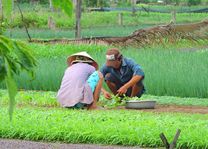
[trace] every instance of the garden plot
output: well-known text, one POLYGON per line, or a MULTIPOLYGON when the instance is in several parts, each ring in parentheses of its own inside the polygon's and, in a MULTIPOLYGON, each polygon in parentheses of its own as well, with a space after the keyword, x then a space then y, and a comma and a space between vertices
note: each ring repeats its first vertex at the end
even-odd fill
MULTIPOLYGON (((185 98, 166 96, 159 96, 145 95, 140 99, 134 99, 139 100, 144 100, 153 99, 158 102, 155 108, 156 109, 147 109, 135 110, 135 111, 156 112, 172 112, 191 113, 195 113, 208 114, 208 99, 206 98, 185 98)), ((16 106, 19 107, 24 107, 26 106, 52 108, 56 108, 60 107, 60 106, 57 101, 56 96, 56 92, 31 91, 19 91, 17 96, 16 99, 16 106)), ((113 97, 113 99, 109 101, 105 100, 103 96, 102 95, 99 103, 98 103, 100 107, 103 107, 103 110, 121 110, 125 109, 125 104, 123 103, 117 102, 119 98, 113 97)), ((8 105, 8 98, 7 94, 5 90, 0 90, 0 95, 1 99, 0 101, 0 105, 4 106, 8 105)))
POLYGON ((21 107, 15 109, 14 115, 12 123, 10 123, 8 115, 5 115, 7 108, 0 108, 0 115, 1 119, 0 128, 0 138, 12 138, 39 141, 39 140, 52 142, 54 141, 58 141, 70 143, 82 143, 105 144, 136 146, 147 147, 158 147, 163 145, 159 137, 160 132, 164 132, 169 141, 172 139, 177 129, 181 129, 181 135, 178 141, 177 148, 208 148, 208 133, 207 131, 208 115, 197 114, 167 113, 154 113, 138 111, 114 110, 99 110, 93 111, 73 110, 58 108, 21 107))
MULTIPOLYGON (((68 55, 84 49, 90 53, 98 62, 100 66, 104 63, 104 57, 107 46, 87 45, 64 45, 60 44, 54 45, 48 45, 30 44, 31 49, 35 49, 34 54, 38 60, 38 67, 36 70, 36 75, 33 81, 23 73, 18 77, 16 77, 20 90, 16 99, 16 106, 12 123, 9 122, 9 117, 7 114, 8 97, 5 90, 0 90, 0 103, 1 107, 0 112, 1 121, 0 126, 0 138, 10 138, 39 141, 48 141, 53 142, 57 141, 71 143, 80 143, 107 144, 149 147, 159 147, 163 145, 159 137, 159 133, 163 132, 167 135, 168 141, 172 139, 177 129, 181 129, 181 134, 178 141, 177 148, 208 148, 207 126, 208 104, 208 94, 207 92, 208 84, 206 75, 208 62, 207 59, 207 42, 203 41, 196 43, 182 41, 176 45, 168 44, 165 46, 158 45, 153 48, 131 49, 122 48, 123 54, 136 60, 143 68, 146 74, 145 85, 147 89, 147 93, 140 100, 152 99, 157 101, 156 109, 134 110, 128 110, 118 103, 114 97, 109 103, 101 98, 99 104, 105 109, 93 111, 64 109, 57 103, 56 92, 58 88, 66 66, 66 59, 68 55), (198 50, 183 50, 184 47, 191 48, 195 46, 198 50)), ((5 84, 1 84, 2 89, 5 84)))

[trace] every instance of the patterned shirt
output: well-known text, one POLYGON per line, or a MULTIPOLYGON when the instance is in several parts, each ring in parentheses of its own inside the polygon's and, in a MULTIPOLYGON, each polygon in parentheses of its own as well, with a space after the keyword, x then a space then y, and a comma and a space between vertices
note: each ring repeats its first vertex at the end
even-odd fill
POLYGON ((101 69, 101 73, 103 74, 104 78, 107 73, 111 73, 114 76, 119 80, 120 80, 122 84, 125 84, 126 83, 135 75, 143 76, 144 78, 144 73, 142 69, 141 70, 141 66, 137 64, 131 59, 127 58, 123 58, 122 62, 122 66, 121 66, 120 70, 117 70, 111 67, 107 67, 105 64, 101 69))

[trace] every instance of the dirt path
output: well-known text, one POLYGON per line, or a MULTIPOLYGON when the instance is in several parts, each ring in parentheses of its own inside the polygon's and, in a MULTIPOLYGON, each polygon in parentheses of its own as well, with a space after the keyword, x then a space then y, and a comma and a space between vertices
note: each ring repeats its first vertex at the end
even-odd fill
POLYGON ((138 147, 131 147, 113 146, 109 146, 97 145, 79 144, 70 144, 52 143, 48 143, 38 142, 30 141, 18 140, 0 139, 0 149, 142 149, 138 147))
MULTIPOLYGON (((170 105, 156 105, 155 109, 143 109, 140 111, 155 112, 176 112, 189 113, 193 113, 208 114, 208 107, 192 106, 186 106, 170 105)), ((133 110, 132 108, 131 110, 133 110)))

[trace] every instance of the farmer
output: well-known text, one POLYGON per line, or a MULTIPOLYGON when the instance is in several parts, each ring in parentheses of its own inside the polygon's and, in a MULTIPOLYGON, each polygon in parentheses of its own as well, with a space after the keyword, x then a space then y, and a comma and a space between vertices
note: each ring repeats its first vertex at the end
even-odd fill
MULTIPOLYGON (((118 49, 114 48, 110 49, 108 49, 106 53, 106 62, 102 68, 101 67, 101 72, 103 75, 106 83, 109 88, 114 95, 124 96, 124 94, 129 97, 136 97, 134 96, 141 97, 145 90, 143 83, 144 75, 144 73, 140 66, 134 62, 134 60, 127 58, 123 57, 121 53, 118 49)), ((110 93, 106 93, 104 94, 105 98, 111 98, 111 97, 110 93)))
POLYGON ((97 108, 96 104, 99 98, 102 85, 103 78, 102 74, 98 71, 95 71, 98 69, 98 65, 96 61, 86 52, 80 52, 72 55, 68 57, 67 61, 68 65, 68 67, 65 71, 65 73, 62 80, 61 86, 58 92, 57 98, 62 107, 71 108, 80 108, 95 109, 97 108))

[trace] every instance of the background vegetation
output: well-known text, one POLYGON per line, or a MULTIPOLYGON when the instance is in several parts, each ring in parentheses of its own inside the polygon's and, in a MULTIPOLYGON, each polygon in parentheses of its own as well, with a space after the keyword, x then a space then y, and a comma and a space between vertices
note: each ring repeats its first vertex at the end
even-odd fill
MULTIPOLYGON (((84 1, 83 2, 83 6, 86 7, 101 7, 118 6, 122 7, 127 6, 131 6, 131 0, 118 0, 120 1, 114 0, 113 1, 107 0, 86 0, 84 1)), ((163 0, 163 4, 169 4, 186 5, 196 5, 205 4, 208 2, 205 0, 163 0)), ((36 3, 48 5, 49 3, 49 1, 47 0, 19 0, 20 3, 36 3)), ((136 3, 142 3, 149 4, 147 3, 154 4, 158 4, 158 0, 140 0, 136 3)))
MULTIPOLYGON (((203 98, 208 97, 208 91, 207 93, 208 84, 207 80, 208 68, 207 70, 208 62, 207 58, 208 54, 208 50, 206 47, 200 48, 203 44, 206 45, 206 41, 201 41, 197 47, 195 43, 187 42, 186 41, 180 43, 173 48, 171 44, 164 46, 158 46, 135 49, 131 48, 122 48, 122 53, 127 57, 133 58, 134 60, 142 66, 146 75, 145 84, 148 94, 157 95, 165 95, 185 97, 199 97, 203 98), (193 44, 195 44, 195 48, 192 48, 193 44)), ((101 67, 105 61, 104 59, 105 51, 108 47, 104 46, 82 45, 46 45, 30 44, 31 49, 37 49, 34 51, 35 55, 38 59, 38 66, 36 69, 36 77, 33 81, 24 74, 26 73, 21 73, 21 75, 16 78, 20 89, 39 90, 58 91, 62 77, 67 65, 66 64, 66 60, 67 56, 73 53, 84 50, 89 52, 98 62, 101 67)))
MULTIPOLYGON (((93 143, 98 144, 137 145, 147 147, 158 147, 163 145, 158 135, 163 131, 170 142, 178 127, 182 130, 177 146, 179 148, 208 148, 208 131, 207 126, 208 118, 207 114, 199 114, 147 113, 139 111, 128 110, 83 111, 79 110, 73 110, 61 108, 57 101, 56 96, 58 90, 66 67, 66 58, 71 54, 76 52, 85 51, 89 52, 98 62, 101 68, 105 61, 105 50, 111 46, 62 44, 53 44, 49 45, 41 44, 25 43, 30 48, 34 50, 32 54, 37 60, 36 75, 33 80, 27 76, 25 72, 21 72, 19 76, 15 75, 15 79, 18 83, 19 90, 16 100, 16 109, 14 115, 13 121, 9 123, 9 117, 5 114, 9 103, 8 96, 6 90, 0 90, 0 115, 1 119, 0 126, 0 138, 10 138, 30 140, 53 141, 61 141, 69 143, 93 143)), ((148 92, 140 99, 151 99, 156 100, 158 104, 165 104, 203 106, 208 107, 208 81, 207 77, 208 71, 208 41, 204 39, 193 42, 182 40, 176 43, 166 43, 147 45, 145 47, 133 48, 120 47, 124 56, 131 58, 141 65, 145 73, 145 86, 148 92)), ((170 12, 174 10, 178 12, 183 11, 188 11, 205 8, 208 0, 164 0, 164 3, 160 4, 155 0, 142 0, 134 6, 127 0, 112 1, 96 0, 84 0, 82 7, 83 12, 81 21, 82 27, 82 37, 105 36, 125 36, 130 34, 135 30, 156 25, 167 24, 171 22, 172 17, 170 12), (90 12, 90 7, 110 7, 115 8, 128 8, 130 11, 90 12), (132 7, 139 8, 146 8, 164 11, 169 13, 138 11, 133 16, 132 7), (123 24, 118 23, 118 14, 123 13, 123 24)), ((19 40, 26 41, 27 36, 23 29, 24 26, 29 27, 29 32, 33 38, 45 39, 58 38, 74 38, 74 32, 75 16, 69 17, 58 9, 52 10, 49 6, 48 0, 20 0, 20 6, 23 12, 24 17, 23 22, 15 3, 12 13, 12 19, 0 18, 0 31, 3 35, 13 38, 12 42, 16 43, 19 40), (50 18, 54 27, 49 26, 50 18)), ((176 23, 192 23, 207 19, 207 13, 176 13, 176 23)), ((99 104, 111 107, 116 99, 115 97, 110 101, 106 101, 102 95, 99 104)), ((6 53, 10 55, 11 61, 22 54, 15 56, 13 47, 6 53)), ((1 44, 0 55, 0 71, 2 74, 2 51, 6 49, 1 44)), ((0 88, 5 89, 6 85, 1 81, 0 88)))

